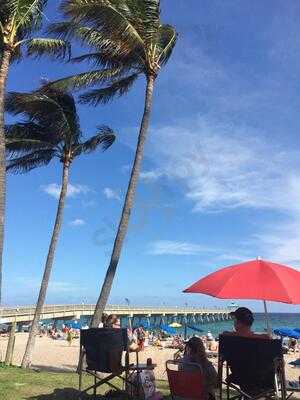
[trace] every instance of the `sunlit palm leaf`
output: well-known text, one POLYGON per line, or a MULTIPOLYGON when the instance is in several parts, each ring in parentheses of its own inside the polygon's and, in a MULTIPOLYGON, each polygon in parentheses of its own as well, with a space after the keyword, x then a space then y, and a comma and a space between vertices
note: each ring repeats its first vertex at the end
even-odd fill
POLYGON ((159 48, 158 62, 162 65, 166 63, 169 59, 176 44, 178 35, 177 34, 174 28, 170 25, 165 24, 167 25, 161 25, 159 28, 157 38, 157 44, 159 48))
POLYGON ((96 70, 75 75, 64 78, 51 82, 49 86, 51 86, 57 89, 65 90, 70 89, 78 89, 87 87, 92 86, 101 82, 105 82, 109 80, 120 73, 120 68, 116 68, 114 69, 105 69, 96 70))
POLYGON ((126 2, 101 0, 87 2, 83 0, 78 0, 74 1, 66 1, 62 3, 62 9, 65 15, 82 23, 87 22, 93 25, 106 36, 116 40, 122 39, 124 45, 121 51, 120 55, 129 53, 134 47, 135 51, 144 51, 144 43, 143 39, 139 34, 136 29, 133 22, 128 17, 128 12, 125 11, 126 7, 126 2), (118 7, 122 5, 122 9, 118 7), (125 46, 126 42, 128 46, 125 46))
POLYGON ((63 40, 58 39, 40 38, 36 39, 32 39, 27 42, 27 56, 33 56, 40 57, 46 55, 51 56, 57 58, 63 58, 67 55, 70 60, 71 54, 71 47, 69 43, 63 40))

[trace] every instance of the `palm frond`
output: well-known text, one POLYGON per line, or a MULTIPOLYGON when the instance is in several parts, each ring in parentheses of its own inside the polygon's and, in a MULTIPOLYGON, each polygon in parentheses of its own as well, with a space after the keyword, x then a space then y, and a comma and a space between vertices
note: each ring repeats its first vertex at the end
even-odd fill
POLYGON ((46 55, 57 58, 66 58, 66 54, 70 60, 71 54, 71 47, 70 43, 60 39, 38 38, 28 40, 27 45, 27 55, 30 56, 40 57, 46 55))
POLYGON ((102 127, 98 127, 98 133, 94 136, 82 143, 81 143, 74 147, 73 154, 74 156, 78 156, 83 153, 87 154, 92 152, 99 148, 100 146, 103 151, 107 150, 114 142, 116 137, 116 136, 113 130, 107 126, 100 126, 102 127))
POLYGON ((158 31, 157 42, 159 49, 158 64, 162 65, 166 64, 170 57, 172 53, 177 41, 178 35, 176 31, 171 25, 166 24, 160 26, 158 31))
MULTIPOLYGON (((141 29, 142 35, 145 41, 148 45, 154 42, 156 38, 160 23, 160 11, 159 6, 160 0, 146 0, 148 1, 139 0, 137 1, 133 0, 135 7, 135 8, 139 10, 140 20, 141 29), (137 5, 138 2, 138 7, 137 5)), ((130 3, 132 0, 126 0, 130 3)))
POLYGON ((47 86, 52 87, 56 89, 63 90, 75 89, 79 89, 95 85, 100 83, 105 82, 121 74, 121 68, 115 68, 113 69, 102 69, 86 72, 71 76, 60 79, 49 83, 47 86))
POLYGON ((5 133, 6 147, 7 153, 11 156, 16 154, 20 154, 28 152, 33 150, 54 147, 60 142, 61 138, 53 132, 51 132, 46 128, 32 122, 22 122, 18 123, 12 124, 5 126, 5 133))
POLYGON ((43 11, 44 7, 46 6, 47 0, 11 0, 10 3, 12 6, 11 13, 15 22, 16 29, 23 38, 30 32, 40 29, 42 23, 43 11))
POLYGON ((29 116, 32 119, 38 118, 38 116, 44 114, 57 111, 58 105, 50 98, 46 94, 36 91, 38 92, 27 93, 11 92, 6 95, 5 102, 5 111, 15 115, 22 113, 29 116))
POLYGON ((47 33, 51 35, 55 35, 57 37, 61 39, 68 40, 74 37, 75 33, 80 27, 76 22, 72 21, 64 21, 62 22, 54 23, 50 24, 47 28, 47 33))
POLYGON ((34 122, 42 126, 53 130, 61 135, 67 134, 69 129, 68 122, 64 110, 58 102, 56 102, 54 96, 51 97, 46 93, 42 91, 37 91, 30 93, 25 93, 11 92, 7 94, 5 101, 5 110, 13 115, 22 114, 32 122, 34 122))
POLYGON ((131 87, 140 74, 140 71, 117 81, 113 82, 110 86, 98 89, 91 90, 80 96, 80 102, 84 104, 89 104, 96 105, 100 103, 107 103, 117 96, 121 96, 128 92, 131 87))
POLYGON ((77 115, 76 104, 74 98, 71 94, 64 90, 59 90, 52 87, 46 86, 37 91, 45 95, 50 99, 55 102, 59 111, 60 115, 61 123, 59 126, 63 126, 64 130, 63 130, 62 134, 68 138, 70 143, 75 140, 76 141, 80 139, 81 133, 78 114, 77 115))
POLYGON ((7 165, 6 170, 14 173, 25 173, 35 168, 49 164, 52 159, 57 155, 55 150, 51 149, 41 149, 32 152, 23 156, 11 158, 7 159, 7 165))
POLYGON ((120 56, 127 55, 134 50, 136 52, 140 51, 142 54, 144 51, 144 40, 139 34, 134 25, 134 15, 132 18, 128 18, 128 12, 130 11, 125 2, 104 0, 100 0, 88 2, 84 0, 65 0, 61 6, 63 13, 74 21, 76 21, 81 24, 87 22, 98 29, 103 34, 113 42, 114 40, 118 41, 122 40, 123 45, 120 50, 120 56))
POLYGON ((66 40, 70 40, 72 38, 77 40, 83 43, 87 43, 92 46, 98 47, 98 48, 102 46, 108 38, 104 37, 102 33, 96 29, 91 27, 79 25, 76 21, 71 20, 52 24, 48 26, 47 31, 50 35, 55 35, 55 37, 66 40))

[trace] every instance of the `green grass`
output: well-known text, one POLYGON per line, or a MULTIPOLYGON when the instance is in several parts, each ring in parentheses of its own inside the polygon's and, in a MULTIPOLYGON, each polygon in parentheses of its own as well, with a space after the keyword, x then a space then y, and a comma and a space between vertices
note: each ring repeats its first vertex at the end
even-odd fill
MULTIPOLYGON (((44 371, 38 372, 27 370, 23 370, 17 367, 0 367, 0 400, 77 400, 78 396, 78 375, 75 373, 46 372, 44 371)), ((167 382, 160 381, 157 382, 158 390, 165 396, 164 399, 169 399, 168 393, 169 394, 167 382)), ((92 381, 91 377, 84 376, 84 385, 89 385, 92 381)), ((102 394, 110 389, 106 386, 102 390, 98 389, 97 393, 102 394)), ((91 399, 92 396, 87 396, 86 399, 91 399)))

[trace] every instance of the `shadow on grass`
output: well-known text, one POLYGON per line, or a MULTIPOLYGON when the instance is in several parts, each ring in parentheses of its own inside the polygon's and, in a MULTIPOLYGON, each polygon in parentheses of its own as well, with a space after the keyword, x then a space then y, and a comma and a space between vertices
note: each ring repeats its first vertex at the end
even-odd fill
POLYGON ((107 399, 124 400, 132 400, 126 393, 122 392, 110 391, 103 395, 98 394, 95 398, 92 394, 82 394, 77 390, 73 388, 64 388, 62 389, 55 389, 52 393, 36 395, 36 396, 27 397, 26 400, 78 400, 76 399, 85 400, 96 400, 94 399, 101 400, 107 399))
POLYGON ((33 364, 30 369, 37 372, 43 372, 66 373, 74 373, 76 372, 76 368, 72 365, 63 365, 60 367, 49 366, 43 365, 33 364))
MULTIPOLYGON (((123 400, 132 400, 132 398, 128 396, 125 392, 109 391, 103 395, 98 394, 95 398, 92 394, 82 394, 77 390, 73 388, 65 388, 63 389, 56 389, 51 393, 27 397, 26 400, 80 400, 102 400, 106 399, 123 400)), ((170 400, 172 396, 163 396, 163 400, 170 400)))

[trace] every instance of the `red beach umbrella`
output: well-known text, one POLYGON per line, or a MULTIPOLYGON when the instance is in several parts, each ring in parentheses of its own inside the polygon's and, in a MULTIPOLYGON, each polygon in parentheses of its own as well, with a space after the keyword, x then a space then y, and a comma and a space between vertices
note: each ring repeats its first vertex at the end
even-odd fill
POLYGON ((187 293, 200 293, 223 299, 247 299, 264 300, 265 314, 267 314, 266 301, 273 301, 291 304, 300 304, 300 272, 290 267, 283 265, 260 259, 256 259, 239 264, 228 266, 206 276, 183 291, 187 293))

